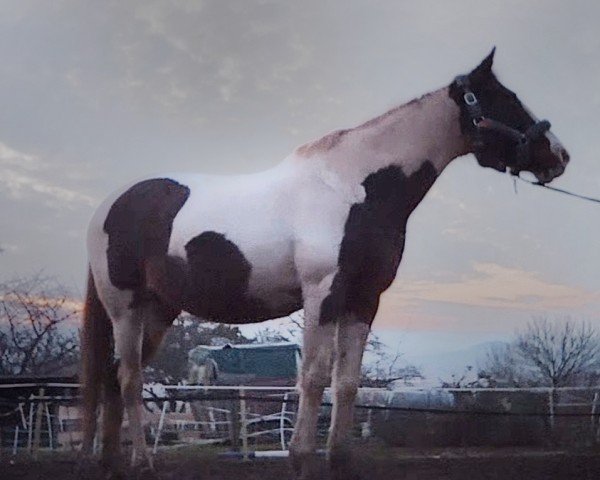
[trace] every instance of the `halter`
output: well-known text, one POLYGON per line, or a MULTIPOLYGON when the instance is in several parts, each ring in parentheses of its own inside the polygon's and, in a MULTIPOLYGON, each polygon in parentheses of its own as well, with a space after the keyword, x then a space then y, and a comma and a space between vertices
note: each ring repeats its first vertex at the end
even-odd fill
POLYGON ((523 132, 501 122, 484 116, 481 106, 476 96, 470 87, 468 76, 462 75, 455 78, 456 85, 462 90, 465 108, 474 127, 473 132, 473 143, 475 152, 481 151, 485 146, 485 142, 483 138, 482 132, 487 131, 492 131, 511 139, 516 145, 516 157, 514 165, 510 166, 511 174, 518 175, 518 172, 524 169, 531 164, 531 151, 530 147, 533 142, 541 137, 550 129, 551 125, 548 120, 537 121, 523 132))

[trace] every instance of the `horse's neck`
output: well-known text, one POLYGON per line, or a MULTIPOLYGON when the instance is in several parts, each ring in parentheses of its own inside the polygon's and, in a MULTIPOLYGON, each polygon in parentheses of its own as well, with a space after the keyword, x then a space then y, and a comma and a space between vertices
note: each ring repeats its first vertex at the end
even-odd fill
POLYGON ((409 176, 416 172, 427 162, 433 165, 438 176, 453 158, 468 153, 467 143, 460 130, 460 109, 448 94, 448 88, 443 88, 418 99, 396 108, 353 129, 334 132, 317 141, 299 148, 297 154, 303 157, 313 157, 329 175, 337 175, 344 183, 358 185, 369 175, 389 166, 399 166, 405 175, 409 176))

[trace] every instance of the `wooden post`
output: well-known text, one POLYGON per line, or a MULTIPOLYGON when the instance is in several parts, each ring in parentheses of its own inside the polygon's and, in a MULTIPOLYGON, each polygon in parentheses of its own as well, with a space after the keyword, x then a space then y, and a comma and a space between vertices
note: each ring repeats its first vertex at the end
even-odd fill
POLYGON ((593 398, 591 411, 590 424, 590 429, 592 438, 592 442, 596 441, 595 440, 595 432, 596 416, 597 408, 598 396, 598 392, 595 392, 593 398))
POLYGON ((241 423, 240 434, 242 442, 242 446, 243 460, 248 461, 248 447, 247 416, 245 394, 245 390, 240 387, 240 421, 241 423))
POLYGON ((44 402, 44 407, 47 421, 48 427, 49 445, 51 450, 54 450, 54 440, 53 435, 52 420, 51 415, 49 409, 48 403, 44 402))
POLYGON ((372 427, 372 409, 368 409, 367 412, 367 419, 366 421, 361 423, 361 438, 367 438, 371 437, 372 427))
POLYGON ((598 414, 598 404, 600 400, 600 392, 595 392, 593 401, 592 410, 591 422, 592 430, 592 442, 596 443, 596 444, 600 443, 600 419, 596 418, 598 414))
POLYGON ((551 430, 554 431, 555 421, 554 412, 555 414, 554 395, 554 388, 549 389, 548 407, 549 405, 550 422, 551 430))
POLYGON ((13 446, 12 455, 15 456, 17 455, 18 444, 19 436, 19 425, 17 424, 15 428, 15 432, 13 442, 13 446))
POLYGON ((29 406, 29 410, 27 430, 28 437, 27 442, 27 450, 30 455, 32 453, 33 443, 33 414, 34 404, 33 402, 34 396, 32 393, 29 398, 30 401, 29 406))
POLYGON ((240 406, 238 400, 234 399, 230 401, 231 408, 230 417, 230 426, 229 431, 232 450, 236 452, 239 451, 240 424, 240 406))
POLYGON ((33 447, 33 451, 34 459, 38 460, 37 459, 40 446, 41 436, 42 423, 44 412, 44 403, 40 400, 45 394, 45 389, 40 387, 39 394, 39 399, 36 410, 35 427, 34 432, 33 447))

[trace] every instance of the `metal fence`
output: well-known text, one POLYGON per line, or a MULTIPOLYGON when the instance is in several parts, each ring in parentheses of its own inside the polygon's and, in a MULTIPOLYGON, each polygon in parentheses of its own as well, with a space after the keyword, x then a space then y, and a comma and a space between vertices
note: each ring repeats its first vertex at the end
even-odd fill
MULTIPOLYGON (((553 388, 437 389, 404 388, 392 390, 369 388, 358 389, 354 434, 364 437, 377 436, 392 445, 413 446, 481 446, 569 444, 596 444, 600 442, 600 387, 553 388)), ((285 452, 295 423, 298 395, 292 387, 150 385, 143 386, 147 440, 155 453, 160 449, 193 444, 225 444, 242 456, 250 456, 257 450, 285 452)), ((16 384, 0 386, 0 422, 3 448, 11 450, 13 454, 23 451, 35 454, 41 449, 78 449, 81 441, 81 421, 77 404, 77 384, 16 384), (18 388, 37 392, 26 396, 14 395, 18 388), (44 394, 49 390, 70 392, 51 396, 44 394), (2 393, 12 389, 10 400, 2 393)), ((320 439, 326 438, 331 406, 331 391, 326 389, 320 414, 320 439)), ((127 438, 127 419, 123 430, 127 438)))

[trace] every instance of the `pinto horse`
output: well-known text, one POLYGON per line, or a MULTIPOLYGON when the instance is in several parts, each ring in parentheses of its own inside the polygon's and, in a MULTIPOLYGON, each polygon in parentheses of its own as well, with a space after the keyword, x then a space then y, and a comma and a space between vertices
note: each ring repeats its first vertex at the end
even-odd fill
POLYGON ((155 353, 174 318, 183 311, 210 321, 240 324, 278 318, 303 308, 305 317, 302 367, 298 382, 300 405, 289 453, 297 476, 308 477, 316 440, 317 418, 324 388, 331 383, 334 405, 328 443, 329 456, 334 473, 348 468, 348 446, 363 351, 382 294, 393 281, 402 256, 408 219, 446 166, 455 158, 473 152, 480 165, 515 174, 528 170, 543 184, 562 174, 570 157, 544 121, 540 121, 493 75, 493 50, 471 73, 456 78, 450 85, 391 110, 357 127, 335 131, 314 142, 299 147, 275 167, 261 173, 239 176, 183 174, 154 177, 127 186, 107 199, 94 214, 88 231, 89 279, 82 334, 84 398, 84 451, 89 451, 96 431, 96 408, 102 404, 102 444, 104 461, 112 462, 118 457, 123 410, 127 411, 135 461, 147 460, 141 410, 142 368, 155 353))

